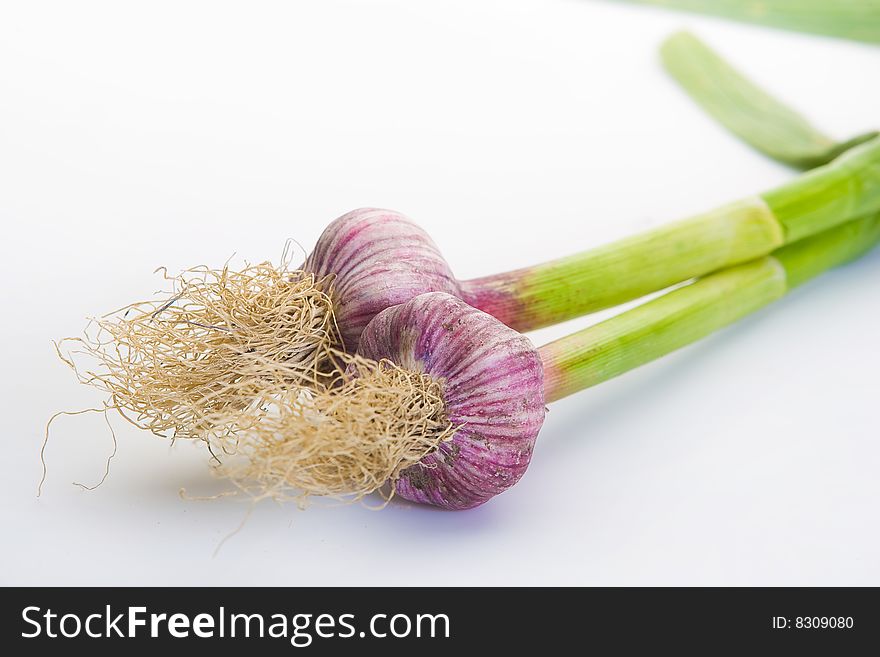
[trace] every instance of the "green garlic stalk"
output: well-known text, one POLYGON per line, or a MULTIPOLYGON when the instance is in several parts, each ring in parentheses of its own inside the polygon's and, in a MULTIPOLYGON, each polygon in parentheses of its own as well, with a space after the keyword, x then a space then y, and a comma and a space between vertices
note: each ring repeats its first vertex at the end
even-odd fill
POLYGON ((812 170, 768 192, 746 198, 699 215, 575 255, 523 269, 462 282, 462 298, 519 331, 533 330, 639 298, 648 293, 770 254, 778 248, 816 234, 857 217, 880 211, 880 136, 845 153, 829 164, 812 170))
POLYGON ((782 297, 793 288, 832 268, 860 257, 880 242, 880 213, 847 223, 810 238, 780 249, 771 255, 715 273, 603 322, 539 348, 545 371, 545 402, 550 402, 601 383, 699 340, 782 297))
POLYGON ((708 14, 740 21, 788 30, 812 33, 878 44, 880 40, 880 1, 876 0, 623 0, 628 2, 708 14))
POLYGON ((804 117, 775 98, 749 80, 694 35, 687 32, 679 32, 668 38, 661 46, 661 57, 666 70, 707 113, 750 146, 774 159, 799 169, 809 169, 826 164, 850 148, 870 140, 878 135, 876 131, 859 135, 840 143, 811 125, 804 117))

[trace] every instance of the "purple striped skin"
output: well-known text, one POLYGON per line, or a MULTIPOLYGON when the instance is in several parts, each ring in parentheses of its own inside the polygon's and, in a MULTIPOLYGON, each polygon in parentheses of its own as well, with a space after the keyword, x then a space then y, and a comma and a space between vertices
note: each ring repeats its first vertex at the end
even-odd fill
POLYGON ((432 239, 410 219, 394 211, 370 208, 363 208, 352 211, 333 221, 323 232, 314 250, 303 265, 303 269, 320 277, 335 274, 332 293, 336 321, 346 350, 353 354, 357 349, 362 331, 378 312, 424 293, 439 291, 460 296, 459 285, 432 239))
POLYGON ((424 457, 420 463, 404 470, 396 484, 396 492, 406 499, 454 510, 461 510, 476 507, 515 484, 526 471, 545 413, 542 360, 527 338, 457 298, 445 293, 428 293, 379 313, 361 335, 359 354, 374 359, 388 359, 403 367, 428 374, 441 382, 448 418, 458 428, 452 439, 441 443, 436 451, 424 457))

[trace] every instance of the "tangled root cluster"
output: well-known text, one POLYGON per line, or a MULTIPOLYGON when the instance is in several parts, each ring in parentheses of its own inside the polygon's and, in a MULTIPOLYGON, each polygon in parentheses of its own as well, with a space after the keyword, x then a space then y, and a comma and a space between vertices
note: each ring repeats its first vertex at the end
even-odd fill
POLYGON ((174 289, 162 299, 135 303, 105 317, 93 319, 84 336, 61 341, 76 344, 65 359, 71 366, 78 356, 87 356, 95 366, 82 373, 75 367, 81 381, 108 392, 110 403, 140 428, 171 438, 211 440, 225 438, 236 429, 227 422, 257 401, 265 387, 283 383, 295 388, 316 383, 338 341, 328 280, 316 280, 314 276, 264 263, 239 270, 195 268, 169 279, 174 289))
POLYGON ((139 428, 167 438, 202 440, 221 464, 218 469, 251 495, 280 497, 319 495, 358 499, 379 489, 455 433, 446 416, 440 383, 426 375, 344 353, 340 349, 331 296, 331 280, 265 263, 238 270, 194 268, 168 279, 173 290, 160 300, 138 302, 92 322, 82 338, 68 338, 58 345, 59 354, 83 382, 108 394, 107 405, 139 428), (86 356, 92 365, 84 369, 78 362, 86 356), (74 345, 63 353, 63 342, 74 345))
POLYGON ((300 391, 276 390, 261 410, 261 417, 238 436, 238 452, 246 458, 243 464, 226 468, 224 472, 238 482, 253 482, 256 494, 279 496, 316 495, 358 499, 391 484, 389 493, 393 495, 393 483, 404 469, 415 464, 454 434, 454 428, 447 419, 441 384, 432 377, 402 368, 388 361, 376 361, 339 353, 336 365, 348 364, 331 385, 300 391))

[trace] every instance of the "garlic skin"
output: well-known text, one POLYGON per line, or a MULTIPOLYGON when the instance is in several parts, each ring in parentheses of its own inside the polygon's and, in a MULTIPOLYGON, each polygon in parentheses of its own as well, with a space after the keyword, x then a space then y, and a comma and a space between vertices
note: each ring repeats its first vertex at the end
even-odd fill
POLYGON ((336 321, 345 350, 353 354, 357 350, 362 331, 377 313, 424 293, 438 291, 460 296, 460 287, 433 240, 409 218, 395 211, 361 207, 332 221, 320 237, 313 252, 307 258, 302 269, 320 278, 333 274, 331 294, 336 321))
POLYGON ((359 354, 376 360, 389 359, 400 366, 430 375, 441 383, 449 422, 457 429, 452 439, 443 442, 417 464, 402 471, 396 483, 396 493, 409 500, 459 511, 476 507, 515 484, 528 468, 535 440, 544 421, 545 409, 542 360, 528 339, 487 314, 446 293, 427 293, 379 313, 362 332, 359 354))

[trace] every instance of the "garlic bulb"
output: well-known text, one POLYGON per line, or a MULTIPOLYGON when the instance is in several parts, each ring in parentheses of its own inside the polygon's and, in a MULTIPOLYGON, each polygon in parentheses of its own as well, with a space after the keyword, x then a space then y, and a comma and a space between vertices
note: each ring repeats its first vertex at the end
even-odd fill
POLYGON ((375 360, 388 359, 400 366, 427 375, 440 383, 448 421, 456 430, 451 438, 440 443, 418 463, 402 471, 396 482, 396 493, 412 501, 428 503, 450 509, 466 509, 479 505, 515 484, 526 471, 545 412, 542 360, 527 338, 457 298, 445 293, 432 293, 423 295, 379 313, 362 333, 359 354, 375 360))

